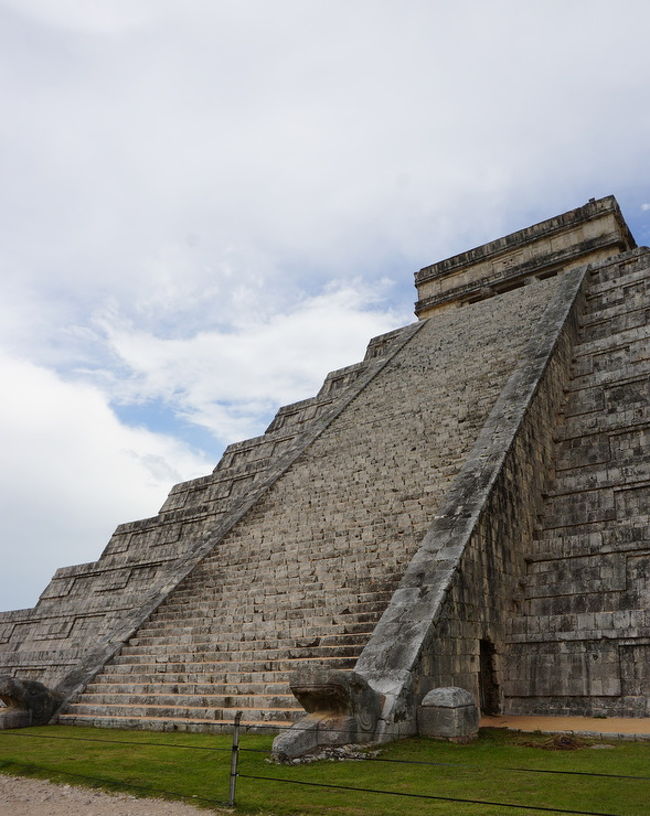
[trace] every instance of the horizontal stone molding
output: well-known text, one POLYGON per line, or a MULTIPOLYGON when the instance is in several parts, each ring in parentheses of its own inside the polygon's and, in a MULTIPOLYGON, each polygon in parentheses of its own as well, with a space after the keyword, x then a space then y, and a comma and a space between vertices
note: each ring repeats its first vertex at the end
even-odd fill
POLYGON ((416 286, 427 281, 443 275, 451 274, 459 269, 496 257, 506 252, 510 252, 538 240, 548 238, 592 220, 601 218, 610 213, 614 215, 621 233, 625 238, 630 249, 635 248, 636 244, 624 220, 616 199, 610 195, 558 216, 546 220, 475 248, 422 268, 415 276, 416 286))

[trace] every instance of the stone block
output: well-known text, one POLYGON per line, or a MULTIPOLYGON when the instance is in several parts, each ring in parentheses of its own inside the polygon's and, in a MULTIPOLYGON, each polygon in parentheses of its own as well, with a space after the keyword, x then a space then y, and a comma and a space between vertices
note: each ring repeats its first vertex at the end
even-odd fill
POLYGON ((444 687, 435 689, 427 693, 420 703, 417 713, 418 734, 438 739, 462 743, 471 741, 477 737, 479 725, 479 713, 478 708, 471 694, 464 689, 456 687, 444 687))

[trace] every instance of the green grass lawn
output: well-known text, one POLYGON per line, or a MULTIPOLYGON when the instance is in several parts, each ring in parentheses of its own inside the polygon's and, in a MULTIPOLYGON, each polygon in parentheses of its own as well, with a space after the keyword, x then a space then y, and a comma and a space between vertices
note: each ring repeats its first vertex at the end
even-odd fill
MULTIPOLYGON (((593 776, 542 774, 510 770, 520 768, 645 776, 650 777, 650 743, 615 742, 613 748, 594 750, 589 741, 577 751, 550 751, 541 747, 548 739, 541 735, 518 735, 486 728, 477 742, 462 746, 414 738, 384 746, 378 761, 321 762, 302 766, 279 766, 266 762, 273 736, 243 735, 237 794, 237 807, 241 813, 262 813, 282 816, 325 813, 352 816, 390 816, 397 814, 444 816, 496 816, 534 814, 542 811, 378 794, 249 779, 245 775, 409 793, 631 816, 650 815, 650 780, 622 779, 593 776), (395 760, 447 764, 404 764, 395 760)), ((0 732, 0 772, 42 777, 71 784, 83 784, 144 795, 183 796, 214 810, 227 799, 231 738, 223 736, 49 726, 0 732), (221 750, 188 750, 180 745, 221 750), (74 741, 60 737, 84 738, 89 741, 74 741)))

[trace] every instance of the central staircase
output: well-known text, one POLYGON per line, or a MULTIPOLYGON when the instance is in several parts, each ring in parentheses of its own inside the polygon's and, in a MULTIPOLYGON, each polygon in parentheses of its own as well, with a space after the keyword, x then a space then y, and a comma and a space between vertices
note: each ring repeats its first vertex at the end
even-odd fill
POLYGON ((315 662, 331 669, 351 670, 389 599, 393 587, 389 584, 374 588, 365 580, 357 586, 327 587, 321 582, 306 583, 297 575, 280 587, 259 585, 256 564, 240 564, 235 553, 227 555, 221 550, 185 581, 91 683, 78 702, 71 704, 58 720, 63 724, 192 731, 219 731, 231 724, 237 710, 243 710, 242 724, 250 726, 286 727, 305 713, 287 687, 290 672, 315 662), (221 580, 205 578, 215 566, 221 580))

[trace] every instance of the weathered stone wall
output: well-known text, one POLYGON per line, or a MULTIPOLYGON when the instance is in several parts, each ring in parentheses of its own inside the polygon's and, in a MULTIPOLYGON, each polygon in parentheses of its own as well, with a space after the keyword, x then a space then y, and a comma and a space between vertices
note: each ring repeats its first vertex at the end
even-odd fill
POLYGON ((650 251, 641 249, 591 271, 563 417, 555 433, 554 476, 547 487, 541 520, 531 545, 516 613, 507 625, 504 686, 506 710, 515 713, 536 713, 638 716, 650 715, 650 482, 650 327, 649 323, 650 251))

